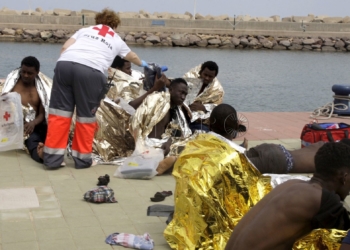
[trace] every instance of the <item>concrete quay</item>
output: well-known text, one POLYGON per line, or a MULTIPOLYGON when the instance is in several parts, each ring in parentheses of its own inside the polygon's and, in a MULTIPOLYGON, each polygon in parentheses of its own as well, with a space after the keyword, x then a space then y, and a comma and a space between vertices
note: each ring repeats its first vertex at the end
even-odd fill
MULTIPOLYGON (((154 203, 149 200, 156 192, 167 191, 175 191, 175 180, 171 175, 157 176, 150 180, 142 180, 120 179, 112 176, 118 166, 108 165, 98 165, 87 169, 75 170, 72 159, 66 159, 67 166, 57 170, 45 170, 44 166, 35 162, 22 150, 14 150, 6 152, 0 152, 0 159, 3 163, 0 167, 0 191, 23 188, 33 188, 38 202, 38 207, 26 207, 26 202, 20 203, 23 208, 6 208, 4 203, 0 209, 0 250, 60 250, 65 249, 74 250, 85 249, 83 250, 125 249, 124 247, 107 245, 104 241, 108 235, 117 232, 121 233, 142 234, 148 231, 155 242, 155 250, 169 250, 170 248, 164 238, 163 232, 166 227, 166 217, 146 216, 147 207, 155 204, 174 205, 174 196, 168 197, 160 203, 154 203), (106 204, 99 204, 89 203, 83 200, 84 193, 95 186, 98 176, 108 174, 112 177, 109 185, 114 191, 118 203, 106 204)), ((249 121, 248 133, 243 136, 249 138, 249 147, 263 143, 280 143, 290 150, 300 148, 300 133, 304 124, 312 120, 307 112, 274 112, 268 113, 250 112, 243 112, 249 121)), ((347 122, 343 119, 333 118, 325 122, 347 122)), ((240 144, 244 137, 239 137, 236 142, 240 144)), ((347 198, 345 205, 349 206, 350 202, 347 198)))

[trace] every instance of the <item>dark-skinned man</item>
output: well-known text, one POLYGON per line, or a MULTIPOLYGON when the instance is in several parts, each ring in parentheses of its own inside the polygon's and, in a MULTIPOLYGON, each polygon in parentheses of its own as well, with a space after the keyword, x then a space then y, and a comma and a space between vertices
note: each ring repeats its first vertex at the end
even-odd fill
POLYGON ((15 70, 9 74, 5 81, 2 91, 3 94, 9 92, 18 92, 21 96, 22 106, 25 112, 24 123, 24 135, 26 139, 25 144, 33 160, 42 163, 43 153, 43 142, 45 141, 47 129, 46 117, 49 101, 52 81, 40 72, 40 64, 36 57, 28 56, 22 60, 20 68, 15 70))

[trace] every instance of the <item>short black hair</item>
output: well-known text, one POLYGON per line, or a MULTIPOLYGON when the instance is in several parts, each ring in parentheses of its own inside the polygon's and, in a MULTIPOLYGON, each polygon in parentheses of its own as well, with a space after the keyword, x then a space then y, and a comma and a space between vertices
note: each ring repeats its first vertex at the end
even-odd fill
POLYGON ((201 70, 200 68, 199 75, 200 75, 205 68, 207 68, 211 71, 215 71, 216 72, 215 75, 216 76, 218 75, 219 71, 218 65, 215 62, 211 61, 208 61, 204 62, 201 66, 201 70))
POLYGON ((350 169, 350 146, 344 143, 334 142, 328 142, 323 145, 317 152, 314 158, 315 166, 315 172, 321 175, 326 178, 329 177, 333 177, 337 174, 339 170, 345 167, 346 168, 350 169))
POLYGON ((37 72, 41 71, 40 70, 40 63, 37 58, 36 58, 32 56, 30 56, 23 58, 23 60, 21 62, 21 68, 24 65, 28 67, 34 67, 37 72))
POLYGON ((186 84, 184 85, 188 86, 188 84, 185 79, 181 78, 176 78, 172 80, 171 81, 170 86, 168 87, 173 87, 181 83, 186 84))
POLYGON ((121 69, 124 65, 125 62, 129 62, 128 61, 124 59, 119 56, 116 56, 111 66, 112 68, 116 68, 121 69))
MULTIPOLYGON (((237 117, 237 112, 231 105, 223 103, 215 107, 212 111, 209 119, 210 123, 210 127, 212 131, 219 134, 223 136, 227 135, 231 132, 237 133, 239 123, 237 117)), ((235 137, 236 133, 234 136, 235 137)))
POLYGON ((339 141, 339 142, 343 143, 349 146, 350 146, 350 139, 346 138, 344 138, 339 141))

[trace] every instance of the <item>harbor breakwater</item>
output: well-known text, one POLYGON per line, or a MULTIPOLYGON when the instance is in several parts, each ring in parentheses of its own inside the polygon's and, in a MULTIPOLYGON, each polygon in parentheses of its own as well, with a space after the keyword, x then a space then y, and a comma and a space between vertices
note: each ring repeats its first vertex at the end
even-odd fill
MULTIPOLYGON (((118 32, 122 39, 129 45, 151 46, 170 46, 216 48, 237 49, 257 49, 325 51, 350 51, 350 17, 338 17, 316 16, 315 15, 282 17, 276 15, 268 17, 252 17, 248 15, 232 16, 225 15, 217 16, 203 16, 197 13, 193 16, 189 11, 184 14, 165 13, 149 13, 142 10, 138 12, 117 12, 121 19, 121 24, 118 28, 118 32)), ((4 8, 0 9, 0 41, 48 43, 63 43, 77 30, 84 26, 93 25, 96 11, 90 10, 75 11, 60 9, 44 11, 39 7, 34 10, 17 11, 4 8)))
MULTIPOLYGON (((210 48, 233 49, 261 49, 284 50, 291 50, 324 51, 330 52, 331 51, 350 51, 350 37, 310 37, 292 37, 280 36, 244 35, 239 36, 226 34, 221 35, 217 34, 216 35, 193 33, 148 32, 122 32, 118 34, 128 45, 153 46, 169 46, 192 47, 210 48)), ((26 29, 0 28, 0 41, 25 42, 48 43, 64 43, 70 36, 74 34, 75 30, 48 30, 26 29)))

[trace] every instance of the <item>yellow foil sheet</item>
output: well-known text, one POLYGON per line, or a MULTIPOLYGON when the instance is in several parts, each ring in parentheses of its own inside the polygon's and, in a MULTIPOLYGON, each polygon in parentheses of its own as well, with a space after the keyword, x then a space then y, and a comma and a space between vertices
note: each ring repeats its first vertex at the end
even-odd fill
POLYGON ((346 235, 347 231, 333 229, 327 230, 329 229, 318 229, 314 230, 309 234, 299 240, 294 244, 292 249, 295 250, 320 250, 318 249, 327 250, 337 250, 340 248, 341 242, 346 235))
POLYGON ((225 142, 210 134, 199 134, 195 140, 189 142, 175 164, 173 174, 176 180, 175 203, 175 210, 173 219, 166 228, 164 235, 169 245, 174 249, 224 249, 232 231, 244 214, 272 189, 270 182, 270 177, 262 176, 249 162, 244 155, 237 152, 225 142))
MULTIPOLYGON (((244 155, 237 152, 225 142, 210 134, 199 134, 195 140, 189 141, 174 166, 173 174, 176 180, 175 201, 175 209, 173 219, 164 231, 165 238, 172 249, 190 250, 199 249, 207 250, 208 249, 223 250, 234 228, 245 214, 272 189, 270 177, 261 175, 251 164, 244 155)), ((346 231, 317 229, 299 240, 294 244, 293 250, 305 249, 338 249, 342 240, 346 234, 346 231)))

